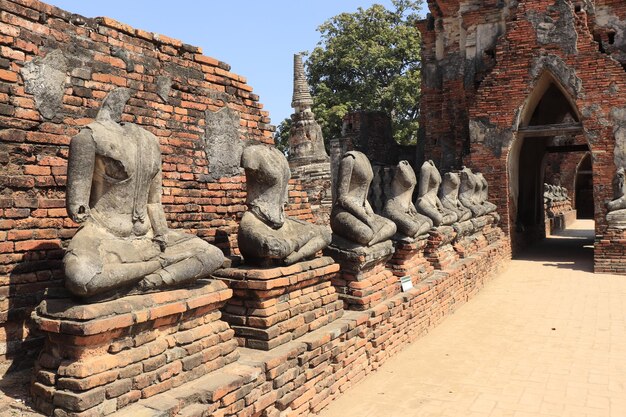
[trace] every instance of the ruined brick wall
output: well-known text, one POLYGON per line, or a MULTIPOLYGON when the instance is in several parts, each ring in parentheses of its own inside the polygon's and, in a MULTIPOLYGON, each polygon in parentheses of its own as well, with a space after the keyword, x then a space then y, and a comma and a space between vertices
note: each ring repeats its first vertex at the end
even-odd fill
POLYGON ((626 68, 626 2, 619 0, 596 0, 592 25, 593 29, 594 38, 598 43, 601 50, 610 55, 617 60, 626 68))
POLYGON ((514 2, 508 0, 502 3, 495 0, 475 1, 428 0, 430 16, 419 24, 423 42, 422 49, 422 88, 420 110, 420 123, 422 127, 425 152, 425 157, 433 160, 440 169, 444 171, 461 167, 464 158, 469 152, 469 107, 474 100, 477 88, 496 62, 494 52, 497 39, 505 30, 505 20, 511 15, 514 2))
POLYGON ((574 2, 570 0, 521 0, 501 3, 504 7, 496 8, 491 1, 472 1, 450 2, 432 0, 428 3, 434 17, 421 23, 424 40, 424 84, 422 111, 427 150, 433 148, 433 155, 440 155, 444 169, 454 161, 458 161, 484 173, 490 184, 490 197, 503 213, 501 226, 508 235, 515 230, 516 205, 511 196, 516 180, 511 174, 509 160, 511 150, 516 146, 517 132, 531 95, 544 75, 549 73, 580 114, 585 137, 592 151, 596 234, 602 234, 606 228, 606 202, 612 199, 611 182, 616 169, 615 156, 623 151, 615 151, 618 128, 624 124, 623 115, 626 104, 626 72, 616 57, 603 50, 594 38, 594 31, 599 25, 598 10, 610 10, 610 21, 623 19, 625 6, 623 1, 574 2), (487 63, 482 74, 468 69, 467 51, 458 58, 456 45, 467 45, 467 33, 480 27, 480 20, 462 24, 463 30, 457 29, 459 16, 463 17, 467 13, 479 20, 499 16, 495 23, 499 33, 494 41, 494 47, 485 49, 483 57, 487 63), (455 93, 462 79, 465 80, 462 97, 457 98, 461 92, 455 93), (458 151, 465 146, 467 153, 458 158, 458 151), (450 147, 456 150, 453 156, 445 156, 450 147), (455 104, 438 104, 442 100, 453 100, 455 104), (454 138, 453 146, 440 144, 454 138), (456 76, 448 77, 454 68, 458 68, 456 76), (445 10, 440 7, 444 3, 450 6, 445 10), (452 113, 444 106, 454 106, 452 113), (453 35, 459 32, 458 41, 453 35), (432 79, 442 82, 432 84, 432 79), (459 113, 467 116, 459 119, 459 113))
MULTIPOLYGON (((69 141, 82 127, 92 121, 107 92, 116 87, 129 87, 133 92, 123 115, 123 121, 140 125, 160 138, 163 160, 163 202, 171 227, 186 229, 217 245, 227 254, 237 253, 235 234, 238 220, 245 209, 245 180, 239 167, 239 158, 244 142, 273 144, 269 116, 244 78, 231 72, 227 64, 203 55, 200 49, 162 35, 146 32, 106 18, 88 19, 33 0, 1 0, 0 5, 0 321, 0 357, 12 357, 38 345, 36 336, 31 338, 28 317, 46 289, 62 285, 61 261, 63 249, 77 229, 65 212, 66 161, 69 141)), ((307 220, 312 217, 306 194, 296 182, 292 180, 288 213, 307 220)))

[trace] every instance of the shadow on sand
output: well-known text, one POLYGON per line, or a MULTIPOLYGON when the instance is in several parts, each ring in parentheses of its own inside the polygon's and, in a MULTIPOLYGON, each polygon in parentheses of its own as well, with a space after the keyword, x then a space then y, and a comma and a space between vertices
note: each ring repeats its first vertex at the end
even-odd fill
POLYGON ((515 258, 517 259, 541 262, 546 266, 550 266, 563 269, 568 269, 587 272, 593 272, 593 249, 595 233, 593 221, 578 221, 570 228, 559 232, 526 249, 515 258))

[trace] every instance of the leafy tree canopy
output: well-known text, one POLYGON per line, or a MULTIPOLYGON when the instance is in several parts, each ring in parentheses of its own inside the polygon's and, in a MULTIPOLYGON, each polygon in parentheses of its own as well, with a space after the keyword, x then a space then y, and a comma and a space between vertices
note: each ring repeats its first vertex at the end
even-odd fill
MULTIPOLYGON (((307 76, 315 100, 313 110, 327 140, 341 136, 342 119, 347 112, 358 110, 380 110, 392 115, 395 139, 402 144, 415 143, 417 137, 420 82, 420 34, 416 25, 422 0, 392 0, 394 11, 376 3, 367 9, 359 8, 353 13, 342 13, 326 21, 318 29, 322 38, 307 60, 307 76)), ((278 130, 284 136, 284 130, 278 130)))

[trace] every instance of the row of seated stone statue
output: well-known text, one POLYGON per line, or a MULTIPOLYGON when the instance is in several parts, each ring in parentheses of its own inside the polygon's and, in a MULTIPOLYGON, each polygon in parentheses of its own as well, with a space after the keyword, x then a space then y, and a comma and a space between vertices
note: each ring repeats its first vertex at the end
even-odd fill
MULTIPOLYGON (((161 158, 158 139, 149 132, 133 124, 119 123, 123 106, 130 96, 127 89, 117 89, 108 95, 95 121, 71 140, 68 167, 67 208, 69 216, 81 225, 68 247, 64 260, 67 288, 75 295, 86 299, 103 300, 121 293, 127 294, 183 285, 209 275, 223 264, 224 257, 221 251, 198 237, 169 229, 161 202, 161 158)), ((425 236, 432 227, 461 224, 474 217, 494 212, 497 207, 487 201, 487 183, 484 177, 466 168, 457 173, 446 173, 443 179, 432 161, 425 162, 420 171, 419 195, 414 205, 412 198, 417 181, 414 171, 405 160, 397 165, 391 187, 391 192, 381 213, 375 214, 367 199, 373 172, 369 161, 363 153, 352 151, 342 156, 330 224, 336 239, 367 247, 394 237, 412 239, 425 236)), ((275 148, 255 144, 244 149, 241 163, 246 173, 248 210, 241 219, 238 236, 239 249, 247 263, 260 266, 291 264, 312 257, 331 243, 331 229, 285 216, 290 170, 285 156, 275 148)))
POLYGON ((334 234, 348 241, 365 246, 371 246, 386 239, 416 239, 425 236, 429 230, 442 226, 456 226, 473 218, 495 212, 497 206, 487 201, 487 182, 482 174, 475 174, 468 168, 464 168, 459 172, 450 172, 445 174, 443 179, 432 161, 427 161, 421 166, 418 198, 414 204, 413 195, 417 182, 415 173, 407 161, 401 161, 395 168, 389 194, 380 213, 376 215, 367 199, 369 187, 373 177, 372 167, 366 156, 360 152, 352 151, 344 155, 340 164, 335 202, 331 216, 331 226, 334 234))
POLYGON ((546 214, 548 218, 553 218, 564 214, 573 210, 572 202, 568 194, 568 191, 565 187, 544 183, 544 202, 546 214))
POLYGON ((569 196, 568 191, 565 187, 544 183, 544 202, 548 203, 551 202, 555 202, 566 201, 570 200, 569 196))

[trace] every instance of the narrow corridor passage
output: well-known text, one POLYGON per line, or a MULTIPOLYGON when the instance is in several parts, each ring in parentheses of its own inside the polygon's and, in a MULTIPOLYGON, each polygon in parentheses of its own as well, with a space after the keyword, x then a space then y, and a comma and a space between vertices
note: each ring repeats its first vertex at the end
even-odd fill
POLYGON ((429 334, 415 342, 324 410, 320 417, 444 417, 528 417, 569 416, 625 417, 626 411, 626 276, 592 275, 593 221, 578 221, 570 229, 537 245, 512 262, 508 270, 487 284, 481 292, 429 334))

